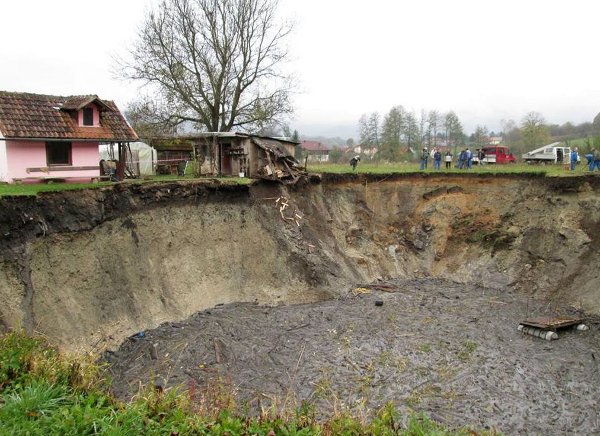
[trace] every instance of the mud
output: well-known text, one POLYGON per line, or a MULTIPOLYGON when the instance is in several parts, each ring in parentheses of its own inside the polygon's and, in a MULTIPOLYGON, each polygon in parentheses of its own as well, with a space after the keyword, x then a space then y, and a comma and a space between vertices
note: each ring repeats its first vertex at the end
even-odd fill
POLYGON ((342 409, 368 415, 391 400, 405 415, 410 411, 426 412, 433 418, 451 427, 470 425, 479 428, 495 428, 507 434, 597 434, 600 430, 600 318, 588 317, 589 332, 563 331, 557 341, 549 342, 521 334, 516 329, 519 321, 528 316, 556 314, 581 314, 574 309, 505 288, 493 289, 441 279, 425 278, 391 281, 398 288, 393 292, 356 293, 355 287, 343 292, 340 298, 314 303, 270 307, 247 303, 228 304, 200 312, 183 321, 167 323, 126 340, 118 350, 104 354, 113 378, 114 394, 128 400, 141 386, 158 380, 168 385, 200 386, 215 378, 230 379, 241 403, 254 412, 270 405, 278 409, 308 400, 316 404, 322 418, 342 409), (383 302, 382 306, 374 305, 377 298, 383 302))

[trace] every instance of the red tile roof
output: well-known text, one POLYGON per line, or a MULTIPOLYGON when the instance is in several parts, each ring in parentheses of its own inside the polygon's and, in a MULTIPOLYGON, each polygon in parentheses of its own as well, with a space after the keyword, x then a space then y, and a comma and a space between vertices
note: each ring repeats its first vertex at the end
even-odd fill
POLYGON ((0 91, 0 133, 7 139, 56 139, 112 141, 134 141, 138 139, 137 135, 127 123, 114 102, 106 100, 100 100, 96 95, 86 96, 75 96, 65 97, 0 91), (100 112, 100 126, 79 126, 76 119, 76 111, 93 102, 98 105, 100 112))
POLYGON ((301 143, 301 147, 303 150, 310 151, 328 151, 329 149, 327 146, 317 141, 313 141, 303 140, 301 143))

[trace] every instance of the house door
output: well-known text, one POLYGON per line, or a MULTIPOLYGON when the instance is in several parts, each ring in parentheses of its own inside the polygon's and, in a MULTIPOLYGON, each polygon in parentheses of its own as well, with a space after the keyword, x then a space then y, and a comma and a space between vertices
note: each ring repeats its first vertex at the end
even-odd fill
POLYGON ((232 175, 232 162, 230 152, 231 154, 231 143, 223 143, 221 146, 221 174, 228 175, 232 175))

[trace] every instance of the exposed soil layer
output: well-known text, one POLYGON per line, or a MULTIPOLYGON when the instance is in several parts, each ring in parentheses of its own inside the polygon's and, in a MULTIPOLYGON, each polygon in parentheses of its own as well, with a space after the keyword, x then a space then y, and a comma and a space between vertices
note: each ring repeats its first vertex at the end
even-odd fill
POLYGON ((223 303, 254 302, 267 305, 304 303, 337 297, 347 285, 379 279, 429 277, 520 292, 556 304, 570 304, 590 313, 600 314, 600 177, 547 178, 536 175, 424 174, 387 174, 313 175, 302 184, 290 187, 265 183, 239 185, 218 181, 193 181, 145 184, 125 183, 99 189, 50 193, 33 198, 0 198, 0 324, 0 331, 17 326, 40 332, 65 349, 86 351, 114 348, 134 332, 153 328, 164 322, 182 320, 197 312, 223 303))
POLYGON ((114 394, 127 400, 140 386, 157 380, 168 385, 201 386, 218 376, 232 381, 240 400, 254 410, 272 405, 277 408, 296 405, 305 399, 317 404, 320 415, 348 409, 356 413, 367 413, 391 401, 403 411, 424 411, 433 418, 453 428, 469 424, 479 428, 493 427, 508 434, 595 434, 600 431, 598 408, 600 401, 600 318, 587 319, 592 329, 586 332, 572 330, 560 331, 558 341, 549 342, 519 333, 516 328, 520 320, 533 315, 576 314, 573 308, 556 306, 513 291, 492 289, 437 279, 394 280, 395 292, 348 293, 341 298, 315 303, 269 307, 252 304, 229 304, 200 312, 184 321, 166 324, 125 341, 118 350, 104 355, 112 373, 114 394), (374 305, 377 298, 383 302, 382 306, 374 305))

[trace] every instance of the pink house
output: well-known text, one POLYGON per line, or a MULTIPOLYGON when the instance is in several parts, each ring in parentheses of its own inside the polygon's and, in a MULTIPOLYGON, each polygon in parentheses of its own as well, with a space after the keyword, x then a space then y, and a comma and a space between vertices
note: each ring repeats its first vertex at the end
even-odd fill
POLYGON ((0 182, 58 180, 89 181, 100 177, 99 156, 99 143, 126 143, 136 141, 138 136, 127 123, 113 101, 99 99, 96 95, 64 97, 0 91, 0 182))

